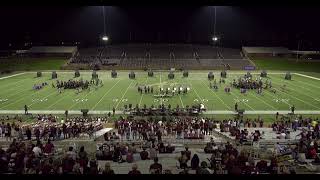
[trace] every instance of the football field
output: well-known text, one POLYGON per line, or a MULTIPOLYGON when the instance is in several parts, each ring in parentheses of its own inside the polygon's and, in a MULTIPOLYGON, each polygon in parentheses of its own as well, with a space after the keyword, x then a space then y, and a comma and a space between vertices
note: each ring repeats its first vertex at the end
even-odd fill
MULTIPOLYGON (((292 81, 284 80, 285 72, 275 71, 268 71, 268 78, 262 78, 264 83, 266 79, 271 82, 277 93, 267 90, 263 90, 262 94, 257 94, 256 90, 250 90, 245 94, 241 94, 239 89, 231 88, 230 94, 224 91, 224 86, 229 86, 232 81, 245 74, 245 71, 227 71, 226 83, 219 84, 220 75, 220 71, 213 71, 218 85, 218 91, 209 88, 208 71, 189 71, 189 77, 183 77, 181 72, 175 72, 175 78, 170 80, 168 77, 168 72, 154 72, 154 77, 148 77, 147 72, 141 71, 136 71, 136 79, 128 79, 129 71, 118 71, 118 78, 111 78, 111 71, 98 71, 99 79, 103 81, 103 86, 91 86, 89 90, 84 90, 79 93, 75 90, 67 89, 59 93, 57 89, 52 87, 52 83, 56 84, 56 79, 51 80, 51 72, 43 72, 42 77, 36 78, 36 72, 27 72, 21 73, 15 76, 0 78, 0 114, 23 112, 25 104, 29 107, 29 111, 60 113, 66 110, 80 112, 81 109, 89 109, 91 113, 95 112, 98 114, 106 113, 114 108, 119 112, 123 110, 125 104, 132 104, 133 108, 137 104, 142 108, 145 103, 148 107, 152 105, 157 106, 161 104, 183 107, 201 103, 205 105, 208 114, 227 114, 233 112, 236 101, 239 106, 238 108, 254 114, 262 114, 265 112, 272 114, 277 111, 289 111, 291 106, 294 105, 297 111, 305 112, 304 114, 320 114, 320 81, 319 79, 301 74, 292 73, 292 81), (153 96, 159 93, 159 88, 177 88, 181 86, 190 88, 189 93, 160 98, 153 96), (142 94, 138 93, 138 86, 143 86, 145 85, 154 87, 154 93, 142 94), (33 85, 45 82, 49 84, 42 89, 38 90, 33 90, 33 85)), ((58 80, 65 80, 74 79, 74 71, 57 71, 58 75, 58 80)), ((92 71, 80 71, 81 75, 78 79, 90 80, 92 71)), ((254 79, 260 76, 259 72, 252 73, 254 79)))

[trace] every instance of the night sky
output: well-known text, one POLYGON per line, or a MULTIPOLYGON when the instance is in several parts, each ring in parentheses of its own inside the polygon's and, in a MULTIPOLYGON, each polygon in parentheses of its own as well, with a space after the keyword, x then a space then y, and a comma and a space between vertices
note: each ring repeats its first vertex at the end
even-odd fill
MULTIPOLYGON (((221 37, 221 45, 225 47, 258 46, 285 46, 292 49, 296 48, 299 40, 301 40, 301 48, 306 50, 313 49, 320 49, 320 27, 319 23, 320 15, 320 8, 306 7, 243 7, 217 6, 216 27, 216 34, 221 37)), ((158 7, 140 6, 142 7, 129 7, 105 6, 106 16, 106 31, 111 40, 110 43, 146 42, 157 43, 200 43, 209 44, 213 34, 214 14, 214 10, 213 6, 191 7, 168 7, 164 6, 158 7)), ((0 45, 2 49, 7 47, 10 42, 14 46, 18 46, 26 42, 53 44, 61 42, 81 42, 81 46, 88 45, 92 46, 101 44, 100 38, 103 34, 103 19, 101 6, 72 7, 46 7, 38 6, 18 7, 0 7, 1 26, 0 27, 0 45)))

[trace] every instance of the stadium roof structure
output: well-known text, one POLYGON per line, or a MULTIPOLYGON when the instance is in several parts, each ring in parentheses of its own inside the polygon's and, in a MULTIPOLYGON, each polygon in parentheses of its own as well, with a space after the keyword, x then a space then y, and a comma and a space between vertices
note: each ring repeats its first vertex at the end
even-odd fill
POLYGON ((77 49, 77 47, 75 46, 36 46, 32 47, 29 51, 29 53, 72 53, 76 51, 77 49))
POLYGON ((243 51, 247 52, 245 53, 254 54, 271 54, 275 53, 276 54, 290 54, 291 52, 288 48, 282 47, 242 47, 243 51))

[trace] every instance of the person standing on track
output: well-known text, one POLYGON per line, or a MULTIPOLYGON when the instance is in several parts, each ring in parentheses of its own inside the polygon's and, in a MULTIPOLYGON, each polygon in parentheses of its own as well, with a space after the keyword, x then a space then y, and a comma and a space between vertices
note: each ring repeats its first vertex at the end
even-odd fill
POLYGON ((236 102, 235 104, 234 108, 235 106, 235 110, 237 113, 238 109, 238 104, 236 102))
POLYGON ((294 104, 291 108, 292 115, 293 113, 294 115, 295 108, 294 104))
POLYGON ((28 115, 28 109, 27 105, 24 106, 25 114, 26 115, 28 115))

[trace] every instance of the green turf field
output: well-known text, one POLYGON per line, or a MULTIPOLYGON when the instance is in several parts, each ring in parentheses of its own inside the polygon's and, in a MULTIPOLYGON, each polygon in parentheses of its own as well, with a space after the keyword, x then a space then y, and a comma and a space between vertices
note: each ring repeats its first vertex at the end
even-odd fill
POLYGON ((64 65, 67 61, 67 59, 59 57, 50 57, 46 58, 22 58, 24 59, 15 58, 3 60, 0 61, 0 70, 5 70, 24 71, 30 71, 35 70, 33 71, 40 70, 56 70, 60 69, 62 65, 64 65))
MULTIPOLYGON (((81 109, 88 109, 92 111, 106 111, 110 110, 114 107, 119 111, 123 110, 124 104, 132 103, 134 107, 137 103, 141 107, 145 104, 148 106, 152 105, 166 104, 171 104, 174 108, 177 104, 181 107, 202 102, 209 111, 233 111, 235 102, 239 103, 239 109, 244 109, 247 111, 268 111, 289 110, 290 105, 295 105, 296 110, 309 110, 316 111, 320 110, 320 81, 306 77, 294 75, 291 81, 284 80, 284 74, 277 72, 268 75, 273 85, 277 90, 276 95, 266 90, 261 96, 252 90, 245 95, 241 94, 238 89, 232 89, 230 94, 224 93, 224 86, 228 85, 234 79, 240 76, 244 75, 245 71, 229 71, 226 84, 222 84, 217 92, 210 89, 207 77, 207 71, 191 71, 188 78, 183 78, 181 72, 176 72, 173 80, 168 79, 168 72, 155 72, 155 77, 148 77, 146 72, 141 71, 136 73, 136 79, 132 80, 128 78, 128 72, 124 71, 118 72, 118 78, 111 78, 110 71, 98 71, 99 77, 105 84, 101 87, 91 87, 90 91, 86 90, 78 94, 73 90, 64 90, 61 94, 50 85, 57 80, 51 80, 51 72, 43 73, 43 77, 36 79, 36 72, 27 72, 24 74, 4 79, 0 79, 0 111, 9 110, 22 110, 25 104, 29 106, 29 110, 71 110, 78 111, 81 109), (179 95, 168 98, 156 98, 151 94, 140 94, 137 90, 137 85, 152 85, 156 93, 158 92, 160 86, 167 87, 172 87, 181 85, 191 87, 190 91, 185 95, 179 95), (33 90, 32 85, 46 81, 49 85, 40 90, 33 90), (279 90, 284 83, 287 87, 285 91, 279 90)), ((58 72, 58 80, 65 80, 74 78, 74 72, 58 72)), ((87 80, 91 80, 91 71, 81 72, 81 78, 87 80)), ((219 79, 218 71, 214 76, 219 79)), ((255 78, 259 74, 253 74, 255 78)))
POLYGON ((264 57, 266 58, 260 57, 252 57, 251 59, 259 69, 273 70, 292 71, 312 72, 320 72, 319 65, 320 65, 320 61, 312 61, 300 60, 296 63, 296 59, 292 58, 271 57, 264 57))

